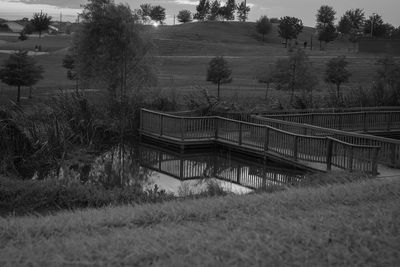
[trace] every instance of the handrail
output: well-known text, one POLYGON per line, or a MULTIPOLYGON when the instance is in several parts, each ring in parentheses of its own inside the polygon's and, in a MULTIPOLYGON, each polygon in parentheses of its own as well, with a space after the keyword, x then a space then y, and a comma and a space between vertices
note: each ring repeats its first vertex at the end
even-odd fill
POLYGON ((380 153, 378 160, 380 163, 385 164, 396 167, 400 167, 400 140, 391 139, 372 135, 349 132, 330 128, 326 128, 318 126, 308 124, 286 121, 264 117, 258 116, 252 116, 252 120, 257 122, 261 124, 269 123, 278 128, 282 127, 286 127, 287 131, 299 131, 308 135, 314 136, 315 135, 334 136, 335 139, 343 141, 343 139, 350 140, 355 143, 370 144, 381 146, 380 153))
POLYGON ((246 145, 265 152, 271 151, 280 155, 280 156, 292 158, 296 161, 300 159, 306 161, 326 163, 329 170, 332 164, 340 168, 353 170, 353 165, 356 168, 367 169, 376 174, 376 158, 371 158, 371 151, 378 151, 380 146, 355 144, 327 136, 324 137, 300 134, 275 128, 271 126, 263 124, 240 121, 216 116, 202 117, 183 117, 142 109, 142 122, 144 113, 157 117, 147 118, 146 122, 150 121, 152 122, 144 127, 141 122, 141 131, 151 133, 166 138, 174 138, 182 142, 195 139, 198 140, 229 141, 236 145, 241 146, 246 145), (354 164, 354 159, 359 160, 354 164), (350 160, 343 160, 348 157, 350 160), (354 150, 357 150, 354 156, 354 150))
POLYGON ((252 115, 252 119, 257 119, 263 121, 268 121, 272 123, 277 123, 290 126, 299 127, 315 130, 322 131, 330 132, 336 134, 341 134, 354 137, 360 137, 367 138, 373 140, 387 142, 389 142, 400 145, 400 140, 392 139, 387 138, 368 134, 362 134, 353 132, 349 132, 341 130, 331 128, 327 128, 319 126, 303 123, 298 123, 294 122, 275 119, 267 117, 263 117, 256 115, 252 115))

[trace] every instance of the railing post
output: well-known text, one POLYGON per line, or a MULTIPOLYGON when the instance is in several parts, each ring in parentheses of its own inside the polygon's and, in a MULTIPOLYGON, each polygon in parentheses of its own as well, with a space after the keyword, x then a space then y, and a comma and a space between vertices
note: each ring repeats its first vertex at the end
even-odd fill
POLYGON ((242 130, 243 126, 241 122, 239 122, 239 140, 238 141, 239 145, 242 145, 242 130))
POLYGON ((390 112, 388 113, 387 114, 387 118, 388 116, 387 121, 387 131, 389 132, 391 129, 392 119, 392 115, 391 117, 392 113, 390 112))
POLYGON ((294 141, 294 145, 293 149, 294 153, 293 157, 294 155, 294 160, 297 161, 298 159, 298 154, 297 156, 298 152, 298 141, 299 137, 297 136, 295 136, 294 141))
POLYGON ((348 163, 350 171, 351 173, 353 170, 353 163, 354 151, 352 145, 350 148, 350 153, 348 161, 348 163))
POLYGON ((396 144, 391 144, 390 148, 391 152, 391 157, 390 155, 391 163, 392 167, 397 167, 396 164, 396 144))
POLYGON ((163 117, 164 117, 161 113, 160 115, 160 123, 159 127, 160 125, 159 133, 160 131, 160 136, 164 135, 163 134, 163 117))
POLYGON ((140 131, 143 131, 143 109, 140 109, 140 131))
POLYGON ((366 132, 367 132, 367 127, 366 123, 367 119, 367 112, 364 112, 363 121, 363 131, 366 132))
POLYGON ((180 121, 180 126, 181 136, 181 140, 184 141, 184 118, 181 118, 180 121))
POLYGON ((217 117, 216 116, 214 120, 215 128, 215 140, 219 139, 218 138, 219 124, 219 118, 217 117))
POLYGON ((269 127, 267 126, 265 127, 264 138, 264 150, 267 151, 268 151, 269 147, 268 149, 269 145, 269 127))
POLYGON ((341 130, 342 130, 342 115, 340 112, 338 115, 339 122, 338 129, 341 130))
POLYGON ((374 152, 372 160, 372 175, 377 175, 378 173, 378 157, 380 148, 379 147, 374 149, 374 152))
POLYGON ((333 146, 333 140, 329 138, 327 140, 327 153, 326 157, 327 171, 331 171, 332 167, 332 162, 333 146))

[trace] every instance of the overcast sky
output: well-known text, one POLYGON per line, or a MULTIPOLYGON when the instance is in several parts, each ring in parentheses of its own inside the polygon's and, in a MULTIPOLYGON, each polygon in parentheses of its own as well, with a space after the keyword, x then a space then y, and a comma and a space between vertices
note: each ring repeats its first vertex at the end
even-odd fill
MULTIPOLYGON (((389 22, 395 26, 400 26, 400 0, 324 0, 247 0, 248 5, 252 6, 249 16, 249 21, 256 21, 262 14, 271 17, 294 16, 300 18, 306 26, 314 26, 316 10, 322 5, 331 5, 337 12, 338 19, 346 10, 356 8, 362 8, 367 16, 373 13, 377 13, 381 15, 385 22, 389 22)), ((75 21, 80 9, 81 4, 85 4, 86 0, 0 0, 0 18, 11 19, 18 19, 24 17, 30 18, 34 12, 40 12, 40 10, 51 15, 57 19, 62 11, 63 16, 63 20, 75 21)), ((150 3, 154 5, 160 5, 166 8, 167 17, 167 24, 173 24, 173 15, 178 13, 179 10, 188 9, 194 12, 199 0, 116 0, 117 3, 128 3, 132 9, 138 8, 141 3, 150 3)))

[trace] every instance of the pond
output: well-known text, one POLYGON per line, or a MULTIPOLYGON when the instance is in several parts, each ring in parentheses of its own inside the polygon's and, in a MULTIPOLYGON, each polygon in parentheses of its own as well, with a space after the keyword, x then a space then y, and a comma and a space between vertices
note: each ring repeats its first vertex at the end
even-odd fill
POLYGON ((157 187, 178 196, 201 193, 212 183, 229 192, 240 194, 248 193, 272 185, 278 186, 298 183, 305 176, 306 172, 281 163, 277 163, 237 153, 217 147, 205 149, 186 150, 183 152, 169 148, 143 143, 131 145, 122 145, 116 146, 98 156, 92 163, 77 167, 73 170, 63 168, 58 172, 58 177, 72 176, 84 183, 96 184, 106 188, 125 187, 139 184, 144 189, 157 187))

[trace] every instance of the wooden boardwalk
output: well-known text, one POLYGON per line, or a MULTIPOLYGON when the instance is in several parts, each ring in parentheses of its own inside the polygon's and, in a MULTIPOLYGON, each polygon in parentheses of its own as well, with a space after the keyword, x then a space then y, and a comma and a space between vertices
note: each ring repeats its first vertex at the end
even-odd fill
POLYGON ((196 146, 210 145, 215 143, 242 151, 287 162, 298 166, 318 170, 330 170, 334 168, 378 174, 378 159, 380 147, 376 145, 356 144, 347 142, 328 136, 321 136, 301 134, 283 130, 260 123, 252 123, 215 116, 205 117, 189 117, 179 116, 142 109, 141 114, 141 135, 183 147, 191 145, 196 146))

